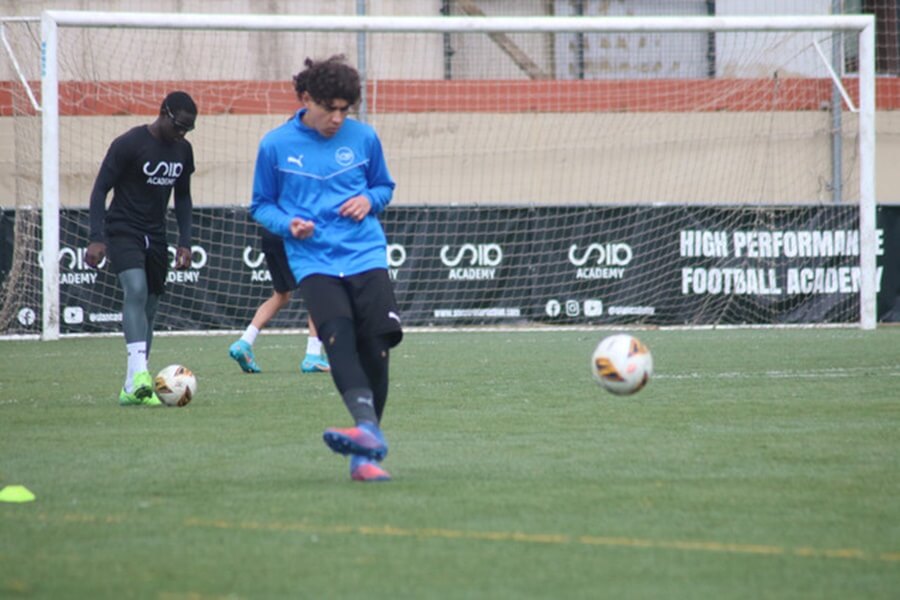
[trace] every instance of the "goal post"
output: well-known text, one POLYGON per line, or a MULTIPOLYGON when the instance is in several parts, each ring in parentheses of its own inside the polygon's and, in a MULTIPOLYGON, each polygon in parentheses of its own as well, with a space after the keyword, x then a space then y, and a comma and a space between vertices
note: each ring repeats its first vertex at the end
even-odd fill
POLYGON ((60 246, 59 233, 60 189, 59 156, 59 126, 58 31, 60 23, 46 12, 41 19, 41 77, 42 127, 41 144, 42 169, 41 173, 42 191, 42 288, 42 340, 58 339, 60 332, 60 291, 58 258, 60 246))
MULTIPOLYGON (((60 59, 73 49, 62 44, 87 44, 92 31, 225 32, 233 36, 252 36, 250 46, 266 58, 264 35, 303 35, 302 53, 291 56, 292 63, 279 73, 264 75, 274 82, 287 82, 304 57, 338 53, 330 35, 345 33, 343 54, 353 58, 353 42, 359 34, 376 37, 380 43, 367 42, 367 117, 383 136, 390 165, 399 164, 398 173, 410 173, 411 184, 400 178, 394 207, 420 207, 424 212, 409 212, 412 220, 422 221, 449 207, 470 205, 483 211, 469 223, 459 223, 457 245, 436 243, 445 270, 434 275, 434 279, 454 279, 450 263, 471 264, 473 268, 456 272, 459 277, 487 277, 492 263, 514 253, 477 232, 520 216, 502 213, 505 209, 560 206, 554 222, 566 223, 565 209, 588 206, 621 207, 638 204, 648 210, 663 205, 678 207, 693 203, 706 208, 720 198, 724 204, 741 204, 721 181, 746 168, 739 156, 733 164, 715 163, 718 144, 746 145, 737 130, 770 128, 756 146, 794 145, 798 154, 804 153, 803 134, 781 130, 781 113, 822 110, 807 105, 817 100, 786 99, 788 91, 800 97, 810 87, 830 89, 850 81, 857 88, 848 95, 857 99, 854 128, 848 135, 855 143, 853 164, 846 167, 854 187, 852 201, 857 208, 858 270, 834 276, 852 281, 853 304, 859 311, 854 321, 864 330, 876 327, 877 255, 875 180, 875 24, 873 16, 711 17, 443 17, 325 16, 123 13, 49 10, 41 15, 41 69, 42 317, 41 338, 54 339, 60 335, 60 214, 66 203, 61 200, 62 180, 60 154, 74 150, 62 148, 61 82, 60 59), (621 60, 624 51, 636 56, 645 51, 645 43, 667 46, 662 36, 683 36, 691 34, 711 34, 719 51, 726 53, 730 44, 743 43, 755 35, 772 34, 768 41, 748 51, 771 60, 785 59, 774 74, 755 72, 770 63, 715 64, 713 77, 652 72, 659 63, 621 60), (810 57, 816 48, 815 34, 856 36, 856 74, 848 78, 842 67, 828 76, 829 64, 808 67, 818 59, 805 58, 809 73, 792 74, 800 53, 790 36, 807 36, 797 43, 810 57), (462 64, 457 73, 447 74, 444 60, 421 66, 414 65, 436 44, 415 46, 413 41, 434 34, 460 36, 460 55, 485 52, 476 69, 462 64), (591 37, 597 43, 594 78, 573 78, 559 58, 573 34, 591 37), (692 146, 681 146, 679 136, 692 136, 712 122, 692 119, 696 112, 733 111, 736 115, 734 135, 723 131, 721 138, 697 137, 692 146), (622 140, 632 147, 601 146, 595 136, 618 117, 624 120, 622 140), (525 115, 532 127, 480 157, 477 151, 482 144, 489 145, 518 121, 525 115), (656 166, 644 165, 631 172, 604 170, 598 164, 624 165, 647 156, 647 162, 661 158, 669 145, 673 152, 656 166), (476 115, 464 125, 485 136, 458 137, 453 116, 465 111, 459 105, 468 105, 476 115), (632 112, 653 120, 640 135, 628 137, 632 112), (700 156, 721 173, 711 174, 684 158, 686 152, 700 156), (656 183, 647 181, 655 172, 679 172, 677 179, 656 183), (85 31, 84 37, 61 42, 60 30, 85 31), (555 160, 551 183, 537 164, 555 160), (757 121, 742 125, 744 112, 765 115, 757 121), (544 115, 556 118, 572 139, 561 134, 544 115), (415 136, 428 136, 434 146, 415 146, 415 136), (512 64, 511 73, 496 74, 502 61, 512 64), (755 99, 764 92, 754 82, 766 79, 766 99, 755 99), (757 101, 771 104, 770 109, 744 106, 757 101), (428 122, 432 114, 451 115, 438 122, 428 122), (530 65, 523 64, 536 55, 547 57, 530 65), (538 152, 555 146, 553 157, 538 152), (496 35, 506 36, 505 45, 497 43, 496 35), (474 241, 468 242, 464 231, 472 231, 474 241), (591 170, 604 174, 592 180, 591 170), (524 140, 535 146, 522 150, 524 140), (617 39, 625 48, 613 47, 617 39)), ((750 195, 761 208, 798 202, 808 207, 822 203, 821 189, 795 199, 787 182, 781 190, 780 154, 767 157, 765 152, 752 154, 761 165, 754 169, 750 195)), ((551 276, 528 275, 528 265, 519 268, 520 281, 484 289, 489 299, 510 291, 533 299, 513 301, 521 306, 532 301, 544 310, 540 317, 555 317, 552 268, 548 267, 551 276), (536 286, 549 286, 536 295, 536 286)), ((730 267, 727 259, 721 267, 702 274, 702 288, 712 287, 713 276, 726 278, 728 286, 754 286, 764 297, 785 266, 762 264, 743 270, 730 267)), ((594 252, 608 255, 602 268, 615 267, 615 253, 630 254, 612 243, 589 244, 587 237, 576 243, 563 239, 572 265, 594 252)), ((198 137, 206 119, 218 126, 245 109, 222 96, 213 110, 202 101, 198 137)), ((510 234, 516 256, 537 264, 545 249, 532 247, 534 235, 530 224, 510 234)), ((717 313, 698 318, 673 316, 687 324, 724 323, 735 317, 723 317, 736 298, 714 297, 691 299, 716 306, 717 313)), ((121 87, 112 86, 109 93, 99 89, 97 98, 84 100, 84 106, 107 99, 122 106, 140 104, 144 115, 154 114, 146 96, 130 101, 121 87)), ((194 86, 202 94, 218 85, 246 91, 247 74, 221 72, 194 86)), ((597 219, 640 232, 643 226, 635 219, 659 220, 661 226, 670 216, 647 212, 645 217, 602 213, 597 219)), ((614 293, 622 283, 618 274, 597 269, 585 277, 599 277, 588 297, 614 293)), ((760 215, 735 219, 734 226, 697 226, 713 236, 727 229, 727 236, 744 235, 760 215)), ((133 73, 135 80, 146 79, 146 88, 158 91, 179 84, 179 76, 163 80, 164 67, 157 72, 133 73)), ((250 189, 246 180, 229 184, 234 195, 224 204, 246 205, 250 189)), ((766 321, 771 305, 787 306, 788 300, 773 300, 770 292, 759 312, 739 319, 766 321)), ((290 97, 279 87, 281 114, 262 121, 275 125, 293 112, 290 97)), ((265 131, 262 127, 242 137, 217 142, 252 146, 265 131)), ((472 313, 460 308, 459 315, 494 315, 491 301, 476 302, 472 313)), ((86 72, 103 80, 93 88, 86 82, 86 92, 126 75, 94 73, 86 72)), ((649 297, 620 303, 637 308, 663 303, 649 297)), ((461 296, 467 303, 480 289, 468 279, 461 296)), ((389 256, 408 258, 410 246, 388 247, 389 256)), ((830 170, 826 167, 795 167, 817 172, 801 174, 813 179, 830 170)), ((102 155, 69 158, 97 166, 102 155)), ((439 307, 428 313, 437 319, 456 311, 439 307)), ((651 312, 627 322, 655 324, 651 312)), ((820 313, 814 310, 789 322, 805 323, 820 313)), ((682 290, 697 283, 681 270, 682 290)), ((406 281, 402 290, 417 291, 421 283, 406 281)), ((414 223, 393 223, 398 231, 414 229, 414 223)), ((275 100, 258 97, 265 85, 254 91, 257 104, 275 100)), ((817 293, 799 285, 797 297, 817 293)), ((692 238, 681 231, 682 246, 693 244, 692 238)), ((247 317, 256 300, 250 298, 243 309, 247 317)), ((434 297, 440 297, 445 281, 436 283, 434 297)), ((648 241, 641 251, 654 256, 652 245, 648 241)), ((789 228, 783 236, 810 233, 789 228)), ((204 53, 202 39, 190 52, 204 53)), ((668 275, 660 275, 653 285, 664 285, 668 275)), ((811 269, 800 274, 808 278, 820 276, 811 269)), ((578 296, 579 289, 567 283, 570 295, 578 296)), ((728 249, 728 259, 734 262, 737 250, 728 249)), ((198 164, 212 161, 198 152, 198 164)), ((566 305, 566 293, 558 294, 559 303, 566 305)), ((528 320, 523 311, 507 313, 528 320)), ((834 233, 843 235, 846 225, 839 225, 834 233)), ((73 179, 93 177, 89 170, 73 179)), ((167 52, 165 40, 158 49, 161 55, 167 52)), ((84 47, 84 55, 101 50, 84 47)), ((588 299, 577 310, 587 312, 588 299)), ((405 263, 427 264, 424 258, 405 263)), ((147 94, 137 84, 134 93, 147 94)), ((160 60, 177 61, 174 54, 160 60)), ((696 248, 703 245, 698 232, 696 248)), ((225 289, 228 281, 215 283, 225 289)), ((447 214, 448 221, 460 216, 447 214)))

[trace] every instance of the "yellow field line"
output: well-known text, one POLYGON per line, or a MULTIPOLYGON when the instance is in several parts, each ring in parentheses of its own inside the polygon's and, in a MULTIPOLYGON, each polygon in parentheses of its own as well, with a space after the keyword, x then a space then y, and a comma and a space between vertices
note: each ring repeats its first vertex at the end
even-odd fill
MULTIPOLYGON (((819 558, 900 563, 900 552, 871 553, 855 548, 825 549, 806 547, 793 548, 771 545, 728 543, 707 541, 671 540, 586 535, 574 536, 563 534, 539 534, 519 532, 489 531, 472 531, 438 528, 404 528, 387 525, 378 526, 325 525, 302 522, 283 522, 233 521, 217 519, 192 518, 184 519, 184 527, 209 528, 228 530, 265 531, 285 533, 296 532, 320 535, 353 535, 455 540, 557 545, 600 546, 618 548, 635 548, 768 556, 790 556, 802 558, 819 558)), ((54 517, 44 514, 34 515, 41 521, 61 521, 67 523, 120 524, 127 521, 127 517, 114 515, 100 516, 72 513, 54 517)))
POLYGON ((528 543, 537 544, 599 546, 711 552, 722 553, 820 558, 847 559, 869 561, 900 562, 900 552, 873 554, 855 548, 833 549, 819 549, 807 547, 785 548, 780 546, 696 541, 672 541, 622 537, 585 536, 571 536, 563 534, 532 534, 520 532, 484 531, 472 531, 430 528, 407 529, 390 526, 319 525, 300 522, 282 523, 237 522, 191 518, 183 524, 188 527, 207 527, 236 530, 259 530, 281 532, 300 532, 314 534, 353 534, 392 537, 413 537, 423 539, 441 539, 528 543))

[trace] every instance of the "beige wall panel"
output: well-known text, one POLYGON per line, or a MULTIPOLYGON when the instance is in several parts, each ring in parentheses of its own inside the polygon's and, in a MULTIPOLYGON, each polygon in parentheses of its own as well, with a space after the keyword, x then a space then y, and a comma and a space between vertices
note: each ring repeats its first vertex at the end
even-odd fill
MULTIPOLYGON (((652 202, 709 203, 808 201, 830 203, 827 181, 828 147, 810 139, 770 144, 789 123, 796 125, 797 113, 765 118, 770 136, 755 143, 736 142, 761 127, 758 116, 745 114, 593 115, 587 119, 576 115, 493 115, 456 113, 421 115, 378 115, 373 120, 383 140, 389 166, 397 182, 396 204, 489 203, 652 202), (690 153, 675 151, 670 141, 687 129, 711 134, 690 153)), ((283 122, 284 116, 216 116, 200 118, 198 129, 190 135, 199 165, 193 188, 197 205, 245 204, 249 202, 256 146, 263 133, 283 122)), ((85 136, 82 126, 87 119, 63 118, 61 196, 65 206, 86 206, 93 180, 110 141, 129 127, 148 120, 134 117, 92 117, 89 124, 96 134, 85 136)), ((0 205, 13 206, 13 197, 29 203, 39 196, 40 158, 38 153, 39 119, 0 119, 0 205)), ((880 203, 900 203, 900 133, 900 113, 886 112, 878 114, 877 195, 880 203)), ((827 126, 827 113, 802 113, 806 129, 813 132, 827 126)), ((845 175, 848 199, 856 199, 857 174, 850 164, 845 175)), ((853 148, 855 136, 848 134, 845 144, 853 148)))
POLYGON ((883 111, 876 114, 876 128, 877 132, 876 145, 876 199, 879 204, 900 204, 900 151, 900 111, 883 111))
MULTIPOLYGON (((404 188, 398 191, 398 201, 420 202, 557 203, 653 203, 658 202, 705 203, 829 201, 825 189, 816 199, 809 196, 823 165, 828 165, 828 147, 810 138, 770 145, 768 137, 747 143, 759 129, 759 117, 748 113, 724 116, 717 112, 699 115, 669 114, 620 115, 616 114, 593 115, 589 118, 572 115, 453 115, 421 121, 413 116, 382 117, 380 128, 394 173, 404 188), (711 134, 695 141, 690 152, 680 151, 674 141, 686 131, 711 134)), ((789 127, 797 128, 797 114, 767 117, 768 134, 778 137, 789 127)), ((804 129, 822 128, 822 114, 803 114, 804 129)))

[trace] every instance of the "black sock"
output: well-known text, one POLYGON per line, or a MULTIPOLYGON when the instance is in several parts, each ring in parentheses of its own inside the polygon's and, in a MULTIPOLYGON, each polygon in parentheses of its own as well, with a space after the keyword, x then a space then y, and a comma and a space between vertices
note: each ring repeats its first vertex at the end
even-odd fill
POLYGON ((348 390, 342 394, 344 403, 353 418, 356 425, 365 422, 371 423, 377 425, 378 421, 375 411, 372 390, 364 388, 357 388, 348 390))
POLYGON ((325 345, 331 367, 332 378, 349 412, 357 424, 363 421, 379 422, 374 407, 373 392, 365 371, 361 364, 353 322, 347 318, 337 318, 319 325, 319 336, 325 345))
POLYGON ((360 361, 369 381, 373 395, 374 410, 380 424, 388 396, 389 352, 390 343, 386 337, 379 336, 360 340, 359 347, 360 361))

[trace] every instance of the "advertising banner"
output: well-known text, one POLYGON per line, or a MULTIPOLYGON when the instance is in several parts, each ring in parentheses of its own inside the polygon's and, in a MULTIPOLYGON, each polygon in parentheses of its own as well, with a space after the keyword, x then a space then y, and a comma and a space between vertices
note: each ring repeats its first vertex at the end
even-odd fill
MULTIPOLYGON (((404 322, 407 326, 453 326, 479 324, 638 324, 663 325, 842 323, 858 319, 859 279, 858 209, 852 206, 735 207, 683 206, 636 206, 443 207, 403 206, 390 208, 381 218, 388 236, 387 261, 404 322)), ((260 303, 271 295, 271 282, 260 247, 259 228, 244 208, 195 208, 193 266, 185 271, 171 271, 156 322, 157 331, 244 329, 260 303)), ((60 326, 62 334, 119 331, 121 327, 121 294, 114 276, 105 268, 91 269, 84 262, 88 233, 88 210, 64 210, 60 220, 60 326)), ((39 211, 0 211, 0 309, 5 317, 0 334, 39 333, 41 274, 39 211), (16 243, 16 218, 35 229, 16 243)), ((878 314, 881 321, 900 321, 900 207, 878 208, 878 314)), ((270 327, 305 327, 307 314, 299 299, 280 312, 270 327)), ((174 237, 174 217, 168 230, 174 237)))

